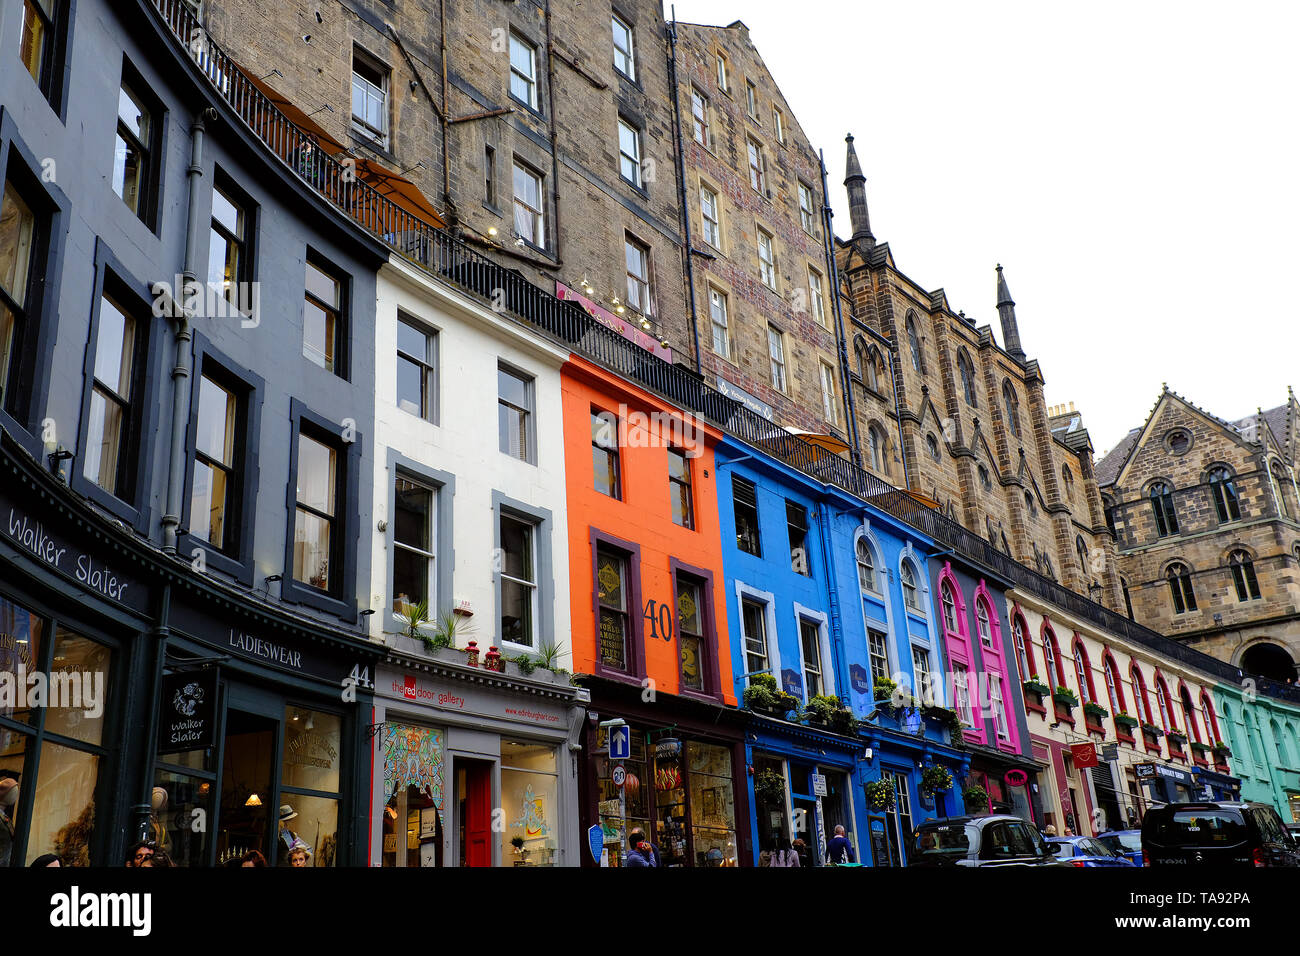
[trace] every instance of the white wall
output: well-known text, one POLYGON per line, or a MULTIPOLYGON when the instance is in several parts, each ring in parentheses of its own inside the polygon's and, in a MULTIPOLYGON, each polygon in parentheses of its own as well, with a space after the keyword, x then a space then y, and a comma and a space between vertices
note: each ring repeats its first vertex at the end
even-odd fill
MULTIPOLYGON (((473 609, 472 632, 457 643, 476 640, 481 652, 498 643, 499 619, 494 582, 494 491, 532 507, 551 511, 550 613, 555 626, 549 630, 539 608, 537 628, 541 642, 555 642, 565 653, 560 666, 571 667, 569 622, 566 496, 559 368, 570 356, 506 314, 501 315, 422 274, 396 257, 379 272, 377 291, 376 345, 377 367, 375 482, 371 606, 371 638, 392 640, 404 625, 392 615, 389 575, 393 517, 390 507, 394 477, 389 470, 389 448, 425 467, 454 475, 452 595, 439 594, 440 609, 467 600, 473 609), (438 425, 396 407, 396 330, 398 309, 438 331, 438 425), (499 451, 497 370, 499 360, 534 376, 536 464, 521 462, 499 451), (376 530, 381 519, 389 522, 386 533, 376 530)), ((503 654, 517 652, 517 648, 502 647, 503 654)))

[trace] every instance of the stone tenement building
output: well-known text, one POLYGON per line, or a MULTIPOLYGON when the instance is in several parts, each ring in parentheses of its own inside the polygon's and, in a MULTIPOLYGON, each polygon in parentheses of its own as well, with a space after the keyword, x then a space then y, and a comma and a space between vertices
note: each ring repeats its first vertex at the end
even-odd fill
POLYGON ((676 66, 682 110, 682 137, 694 291, 703 371, 730 395, 737 386, 770 407, 763 412, 786 426, 851 439, 844 401, 845 388, 831 290, 820 159, 750 39, 747 27, 738 21, 724 27, 677 23, 676 66))
POLYGON ((851 378, 865 465, 886 480, 932 498, 949 515, 1022 563, 1115 610, 1122 607, 1112 534, 1107 527, 1093 470, 1091 440, 1074 410, 1048 410, 1038 361, 1028 358, 1021 344, 1015 307, 1000 265, 997 269, 997 304, 1004 346, 996 344, 991 330, 952 310, 942 289, 927 292, 897 268, 888 244, 877 242, 871 231, 863 173, 850 135, 845 183, 849 194, 852 236, 835 242, 842 294, 852 315, 846 319, 853 357, 851 378))
POLYGON ((1219 419, 1165 387, 1143 426, 1132 431, 1096 465, 1108 522, 1115 528, 1119 566, 1131 618, 1257 675, 1279 680, 1296 677, 1300 651, 1300 501, 1297 494, 1296 469, 1300 446, 1300 404, 1290 392, 1284 405, 1235 421, 1219 419))
POLYGON ((561 283, 593 305, 664 341, 694 365, 683 269, 683 243, 666 30, 658 1, 622 0, 616 5, 578 1, 406 0, 396 6, 376 0, 329 0, 289 6, 251 0, 206 0, 202 16, 212 35, 239 63, 359 157, 376 162, 414 181, 454 232, 548 290, 561 283))

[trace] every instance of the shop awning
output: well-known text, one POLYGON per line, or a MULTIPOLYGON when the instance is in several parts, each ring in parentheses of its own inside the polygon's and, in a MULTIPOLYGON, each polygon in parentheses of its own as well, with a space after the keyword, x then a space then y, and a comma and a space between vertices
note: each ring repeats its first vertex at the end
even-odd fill
POLYGON ((440 811, 443 807, 444 738, 440 730, 387 722, 384 731, 384 771, 385 803, 400 790, 413 786, 426 795, 440 811))

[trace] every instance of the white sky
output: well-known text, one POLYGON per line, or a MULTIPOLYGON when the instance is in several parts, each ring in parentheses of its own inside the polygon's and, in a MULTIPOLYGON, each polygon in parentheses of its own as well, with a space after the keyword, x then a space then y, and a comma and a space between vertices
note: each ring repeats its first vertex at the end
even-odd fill
POLYGON ((851 234, 843 185, 846 132, 852 132, 867 181, 872 233, 890 244, 897 266, 926 289, 945 288, 951 306, 1001 335, 995 307, 995 263, 1003 263, 1026 352, 1042 364, 1048 404, 1075 401, 1100 455, 1146 418, 1165 380, 1173 390, 1224 419, 1283 404, 1288 383, 1300 389, 1300 333, 1291 280, 1300 257, 1300 177, 1297 173, 1300 4, 1171 2, 1002 2, 782 0, 675 0, 678 20, 723 25, 741 18, 809 138, 826 153, 837 235, 851 234))

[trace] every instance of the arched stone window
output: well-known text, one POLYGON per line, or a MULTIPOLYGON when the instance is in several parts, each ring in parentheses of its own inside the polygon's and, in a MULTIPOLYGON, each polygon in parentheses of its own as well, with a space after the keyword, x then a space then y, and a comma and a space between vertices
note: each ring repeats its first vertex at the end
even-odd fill
POLYGON ((1238 601, 1243 602, 1249 600, 1259 599, 1261 595, 1257 578, 1250 555, 1244 550, 1238 549, 1230 553, 1229 562, 1238 601))
POLYGON ((880 474, 886 474, 885 461, 885 441, 880 429, 874 424, 869 426, 867 439, 869 468, 880 474))
POLYGON ((877 592, 876 574, 872 552, 870 545, 865 537, 859 537, 856 546, 856 555, 859 581, 861 590, 871 592, 877 592))
POLYGON ((1239 497, 1232 474, 1224 466, 1216 466, 1209 471, 1208 478, 1209 487, 1219 521, 1223 522, 1239 520, 1241 516, 1239 504, 1239 497))
POLYGON ((972 362, 965 348, 960 348, 957 360, 963 393, 966 403, 973 408, 978 408, 978 403, 975 382, 975 374, 972 362))
POLYGON ((924 372, 924 365, 920 342, 913 313, 909 313, 906 318, 906 333, 908 340, 912 364, 915 371, 924 372))
POLYGON ((904 560, 901 565, 900 572, 900 578, 906 607, 919 612, 921 611, 919 595, 914 572, 910 561, 904 560))
POLYGON ((1190 571, 1186 564, 1175 562, 1169 566, 1166 572, 1175 613, 1179 614, 1196 611, 1197 605, 1192 585, 1190 571))
POLYGON ((1019 437, 1020 433, 1020 426, 1018 414, 1018 399, 1009 380, 1004 380, 1002 388, 1004 410, 1007 426, 1013 436, 1019 437))
POLYGON ((1173 501, 1173 490, 1167 483, 1157 481, 1151 485, 1148 492, 1153 508, 1157 533, 1161 537, 1179 534, 1179 527, 1173 501))

